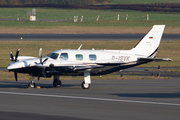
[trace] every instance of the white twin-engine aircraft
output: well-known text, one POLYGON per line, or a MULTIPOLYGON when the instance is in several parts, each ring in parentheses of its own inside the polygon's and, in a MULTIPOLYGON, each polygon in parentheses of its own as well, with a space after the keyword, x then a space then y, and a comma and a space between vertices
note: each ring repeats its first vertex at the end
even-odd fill
POLYGON ((18 49, 14 58, 11 51, 10 56, 12 61, 7 68, 10 71, 14 72, 15 78, 17 82, 17 73, 31 74, 32 80, 29 84, 29 87, 35 87, 35 83, 33 82, 33 76, 40 78, 41 77, 50 77, 54 76, 53 87, 57 87, 61 86, 61 82, 59 78, 60 75, 76 76, 80 75, 84 75, 84 80, 81 85, 83 89, 89 89, 91 82, 90 75, 103 75, 111 73, 128 68, 154 61, 172 61, 168 58, 165 59, 161 58, 155 58, 165 26, 166 25, 154 25, 152 29, 145 35, 143 39, 139 41, 135 47, 130 50, 93 50, 95 49, 89 50, 80 50, 81 46, 76 50, 58 50, 51 53, 46 56, 47 57, 42 58, 42 48, 40 48, 39 53, 39 58, 32 57, 26 56, 18 56, 20 50, 18 49))

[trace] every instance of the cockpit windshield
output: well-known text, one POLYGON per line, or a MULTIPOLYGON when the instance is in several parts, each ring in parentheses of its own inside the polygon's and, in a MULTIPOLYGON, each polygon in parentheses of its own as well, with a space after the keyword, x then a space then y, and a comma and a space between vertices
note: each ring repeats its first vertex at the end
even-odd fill
POLYGON ((51 53, 46 56, 49 57, 53 59, 58 59, 56 58, 60 55, 57 53, 51 53))

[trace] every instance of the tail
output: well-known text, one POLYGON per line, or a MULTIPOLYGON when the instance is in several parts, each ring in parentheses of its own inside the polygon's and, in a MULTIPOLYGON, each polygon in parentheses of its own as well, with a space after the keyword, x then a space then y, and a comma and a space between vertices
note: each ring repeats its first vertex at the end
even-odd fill
POLYGON ((134 54, 142 56, 146 56, 150 58, 155 58, 157 52, 162 36, 165 26, 166 25, 154 25, 152 29, 144 36, 142 40, 140 40, 137 44, 132 50, 134 54))

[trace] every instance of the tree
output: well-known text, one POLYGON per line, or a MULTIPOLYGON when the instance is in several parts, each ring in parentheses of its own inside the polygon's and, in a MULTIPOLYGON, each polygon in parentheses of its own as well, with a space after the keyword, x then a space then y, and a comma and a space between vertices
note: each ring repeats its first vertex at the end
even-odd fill
POLYGON ((90 5, 100 3, 105 3, 109 2, 108 3, 112 2, 112 0, 0 0, 0 5, 18 5, 33 4, 57 4, 72 5, 90 5))

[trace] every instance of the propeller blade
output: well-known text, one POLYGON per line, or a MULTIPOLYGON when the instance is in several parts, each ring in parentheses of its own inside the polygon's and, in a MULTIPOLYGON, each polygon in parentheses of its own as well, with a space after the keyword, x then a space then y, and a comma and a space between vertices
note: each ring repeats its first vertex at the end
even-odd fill
POLYGON ((14 63, 14 58, 12 54, 12 52, 10 52, 10 57, 12 62, 13 61, 14 63))
POLYGON ((37 80, 39 81, 41 73, 41 70, 40 70, 37 76, 37 80))
POLYGON ((17 51, 15 57, 15 63, 17 60, 20 49, 17 49, 17 51))
POLYGON ((48 59, 47 57, 42 63, 42 66, 48 59))
POLYGON ((40 63, 42 63, 42 48, 40 48, 39 53, 40 63))
POLYGON ((45 69, 42 68, 42 72, 45 78, 46 77, 47 78, 46 74, 45 69))
POLYGON ((14 72, 15 80, 18 81, 17 78, 17 72, 14 72))
POLYGON ((40 78, 38 75, 38 80, 39 82, 40 78))
POLYGON ((43 76, 47 78, 45 68, 47 67, 42 65, 49 59, 47 57, 46 59, 42 61, 42 48, 40 48, 39 53, 40 63, 36 65, 37 67, 41 68, 41 71, 38 75, 38 80, 39 80, 41 72, 43 73, 41 74, 45 75, 43 76))

